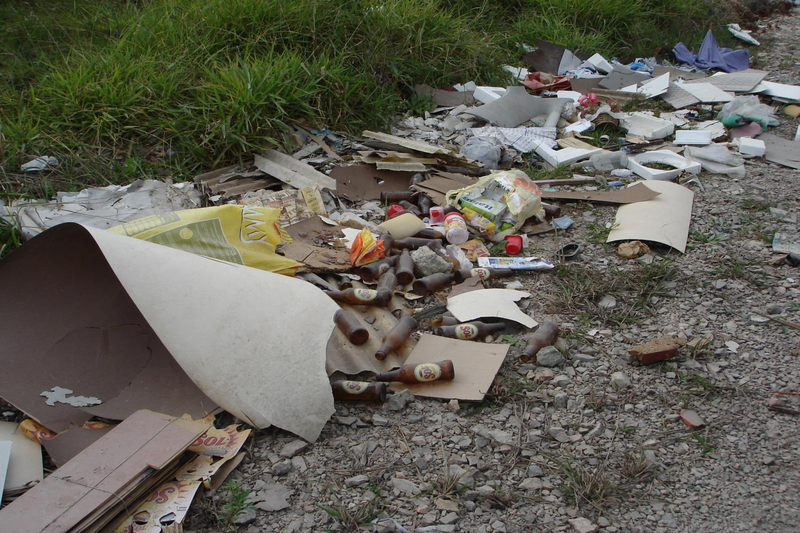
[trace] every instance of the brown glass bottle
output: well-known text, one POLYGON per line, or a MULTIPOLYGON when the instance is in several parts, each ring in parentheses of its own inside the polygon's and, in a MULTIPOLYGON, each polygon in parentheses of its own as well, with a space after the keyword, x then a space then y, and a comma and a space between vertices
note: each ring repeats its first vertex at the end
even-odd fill
POLYGON ((378 281, 377 287, 376 288, 379 292, 384 291, 388 291, 393 293, 396 288, 398 284, 398 280, 394 268, 390 268, 382 274, 378 281))
POLYGON ((557 205, 545 204, 543 202, 542 206, 545 212, 545 216, 548 220, 553 218, 557 218, 561 216, 561 207, 557 205))
POLYGON ((556 341, 559 333, 559 329, 558 325, 552 322, 545 322, 539 326, 537 330, 529 339, 525 348, 520 355, 520 360, 524 362, 532 361, 536 355, 543 347, 551 345, 556 341))
POLYGON ((327 295, 336 301, 346 303, 353 305, 363 305, 386 306, 392 294, 381 293, 376 290, 357 288, 350 288, 342 291, 326 291, 327 295))
POLYGON ((398 205, 402 206, 406 211, 418 217, 422 216, 419 208, 415 205, 405 200, 399 200, 398 205))
POLYGON ((446 360, 436 363, 410 364, 393 371, 378 374, 374 377, 377 381, 394 382, 399 382, 411 384, 416 383, 422 383, 440 380, 454 380, 454 368, 452 360, 446 360))
POLYGON ((392 329, 383 339, 382 345, 375 354, 375 357, 380 360, 384 360, 388 354, 397 350, 408 338, 417 327, 417 322, 412 316, 403 316, 392 329))
POLYGON ((494 279, 499 278, 508 277, 516 273, 511 269, 496 269, 481 267, 477 268, 473 268, 468 270, 461 270, 457 272, 455 278, 456 282, 462 282, 466 279, 474 276, 478 277, 482 280, 494 279))
POLYGON ((427 239, 410 237, 403 239, 399 239, 394 242, 394 248, 402 250, 404 249, 413 250, 426 246, 432 250, 438 252, 444 252, 444 247, 440 239, 427 239))
POLYGON ((452 326, 462 323, 454 317, 450 316, 441 316, 430 321, 431 326, 435 328, 446 326, 452 326))
POLYGON ((360 345, 366 342, 369 338, 369 331, 358 320, 352 313, 343 309, 338 309, 334 316, 334 321, 353 345, 360 345))
POLYGON ((455 277, 455 274, 436 273, 416 280, 413 284, 413 288, 414 292, 420 295, 426 295, 446 287, 452 283, 455 277))
POLYGON ((331 383, 334 399, 348 401, 374 401, 385 402, 387 398, 387 393, 386 384, 382 382, 364 382, 343 380, 341 381, 335 381, 331 383))
POLYGON ((432 200, 424 194, 420 194, 417 198, 417 204, 421 212, 425 214, 428 214, 433 204, 432 200))
POLYGON ((392 256, 381 259, 363 266, 359 268, 358 273, 364 282, 372 282, 376 280, 385 272, 396 264, 397 256, 392 256))
POLYGON ((411 283, 414 279, 414 263, 408 250, 403 250, 397 262, 396 276, 400 284, 405 285, 411 283))
POLYGON ((437 335, 465 340, 476 340, 483 339, 489 335, 496 333, 505 329, 505 324, 501 323, 497 323, 491 324, 478 321, 462 323, 450 326, 443 326, 434 331, 437 335))
POLYGON ((407 191, 383 191, 380 195, 380 199, 382 203, 395 203, 401 201, 401 200, 408 201, 412 200, 417 193, 413 191, 407 191))
POLYGON ((445 238, 443 233, 433 228, 424 228, 415 234, 412 238, 433 239, 440 241, 445 238))

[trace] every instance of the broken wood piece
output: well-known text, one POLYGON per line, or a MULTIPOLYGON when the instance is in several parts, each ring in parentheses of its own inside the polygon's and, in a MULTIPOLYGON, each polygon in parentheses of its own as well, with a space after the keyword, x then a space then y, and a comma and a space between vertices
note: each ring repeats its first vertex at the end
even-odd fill
POLYGON ((642 364, 647 365, 673 358, 678 355, 678 349, 685 344, 684 340, 668 336, 664 336, 633 347, 628 350, 629 354, 637 358, 642 364))

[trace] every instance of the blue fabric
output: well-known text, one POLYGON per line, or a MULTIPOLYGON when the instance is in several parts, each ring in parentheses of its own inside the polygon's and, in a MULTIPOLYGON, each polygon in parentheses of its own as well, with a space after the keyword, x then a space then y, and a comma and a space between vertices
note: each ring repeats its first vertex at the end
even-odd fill
POLYGON ((683 43, 679 43, 674 47, 673 51, 677 59, 683 63, 686 63, 702 69, 710 69, 712 68, 730 72, 745 70, 749 68, 749 53, 745 50, 733 50, 725 48, 720 48, 710 29, 706 35, 697 54, 688 49, 683 43))

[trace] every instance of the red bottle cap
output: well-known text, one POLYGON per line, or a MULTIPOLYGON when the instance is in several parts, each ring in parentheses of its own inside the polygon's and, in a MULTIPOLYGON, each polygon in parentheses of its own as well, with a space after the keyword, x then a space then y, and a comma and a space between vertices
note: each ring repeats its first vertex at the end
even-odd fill
POLYGON ((405 209, 398 204, 392 204, 389 208, 387 212, 387 219, 391 219, 401 214, 405 213, 405 209))
POLYGON ((523 244, 522 236, 518 235, 505 236, 506 244, 505 250, 507 254, 512 255, 517 255, 521 252, 523 244))

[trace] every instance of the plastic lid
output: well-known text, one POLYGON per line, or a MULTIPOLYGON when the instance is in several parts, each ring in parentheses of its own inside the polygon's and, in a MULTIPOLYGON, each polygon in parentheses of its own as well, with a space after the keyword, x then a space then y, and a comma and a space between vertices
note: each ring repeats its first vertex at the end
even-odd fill
POLYGON ((517 235, 505 236, 506 244, 505 251, 510 255, 517 255, 521 252, 522 248, 523 240, 521 236, 517 235))

